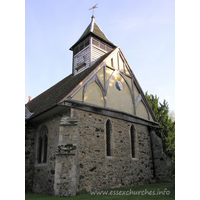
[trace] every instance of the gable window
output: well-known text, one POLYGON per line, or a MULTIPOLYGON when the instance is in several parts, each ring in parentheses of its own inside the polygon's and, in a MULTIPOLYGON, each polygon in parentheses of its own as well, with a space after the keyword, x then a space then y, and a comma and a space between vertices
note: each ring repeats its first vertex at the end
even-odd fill
POLYGON ((113 67, 114 69, 113 58, 111 58, 111 59, 111 67, 113 67))
POLYGON ((47 162, 47 156, 48 140, 48 130, 46 126, 43 126, 39 131, 38 137, 37 152, 37 160, 38 164, 45 163, 47 162))
POLYGON ((130 133, 131 137, 131 150, 132 158, 133 158, 137 157, 135 155, 135 129, 133 125, 131 127, 131 133, 130 131, 131 135, 130 133))
POLYGON ((106 154, 107 156, 111 156, 111 124, 110 120, 107 120, 106 125, 106 154))

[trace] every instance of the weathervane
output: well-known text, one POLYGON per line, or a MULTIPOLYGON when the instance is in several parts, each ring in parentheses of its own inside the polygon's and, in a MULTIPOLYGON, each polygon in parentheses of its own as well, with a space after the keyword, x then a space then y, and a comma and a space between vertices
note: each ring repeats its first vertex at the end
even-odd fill
POLYGON ((96 4, 96 5, 89 9, 89 10, 93 10, 93 17, 94 15, 94 9, 99 7, 96 6, 99 4, 96 4))

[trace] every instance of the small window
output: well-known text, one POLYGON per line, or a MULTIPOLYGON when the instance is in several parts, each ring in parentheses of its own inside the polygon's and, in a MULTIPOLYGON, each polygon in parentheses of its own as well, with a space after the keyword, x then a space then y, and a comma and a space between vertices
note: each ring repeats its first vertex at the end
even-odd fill
POLYGON ((125 63, 123 63, 124 73, 126 73, 126 70, 125 63))
POLYGON ((114 67, 113 62, 113 58, 111 58, 111 67, 114 67))
POLYGON ((111 156, 111 124, 110 120, 107 120, 106 125, 106 150, 107 156, 111 156))
POLYGON ((38 136, 38 145, 37 152, 38 150, 37 156, 37 160, 38 164, 41 163, 46 163, 47 161, 47 156, 48 140, 48 130, 46 126, 43 126, 40 130, 38 136))
POLYGON ((45 135, 44 138, 44 150, 43 163, 46 163, 47 161, 47 135, 45 135))
POLYGON ((132 158, 135 158, 135 129, 133 125, 131 127, 131 148, 132 158))
POLYGON ((42 138, 40 135, 38 142, 38 147, 39 145, 38 150, 38 163, 41 163, 42 153, 42 138))
POLYGON ((124 90, 123 89, 123 85, 118 79, 115 84, 116 88, 120 91, 124 90))

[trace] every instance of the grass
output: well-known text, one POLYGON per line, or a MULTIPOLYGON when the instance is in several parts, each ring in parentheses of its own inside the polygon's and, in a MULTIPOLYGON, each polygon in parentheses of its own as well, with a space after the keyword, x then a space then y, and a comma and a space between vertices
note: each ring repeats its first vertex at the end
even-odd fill
MULTIPOLYGON (((25 194, 25 199, 28 200, 66 200, 81 200, 79 199, 90 200, 92 199, 97 200, 123 200, 133 200, 131 199, 138 200, 170 200, 175 199, 175 186, 174 182, 170 182, 168 183, 157 183, 153 184, 141 185, 120 188, 107 190, 109 194, 109 192, 113 193, 113 194, 118 192, 119 193, 127 192, 127 193, 131 191, 136 193, 136 191, 138 192, 142 192, 142 194, 123 195, 95 195, 91 195, 90 193, 77 195, 74 197, 56 197, 52 195, 28 193, 25 194), (165 195, 161 194, 157 194, 160 192, 164 192, 165 190, 165 195), (150 195, 150 190, 152 194, 154 190, 155 195, 150 195), (166 192, 168 192, 168 195, 166 195, 166 192), (147 194, 148 190, 149 194, 147 194), (145 193, 146 190, 146 194, 145 193)), ((105 189, 104 192, 106 192, 106 191, 105 189)))

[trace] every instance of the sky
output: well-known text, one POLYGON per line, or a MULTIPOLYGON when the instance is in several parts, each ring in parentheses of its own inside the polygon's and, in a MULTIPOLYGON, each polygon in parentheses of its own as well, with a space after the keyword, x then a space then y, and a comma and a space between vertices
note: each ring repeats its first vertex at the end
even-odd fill
POLYGON ((25 3, 25 102, 26 104, 30 95, 32 99, 40 94, 67 76, 72 73, 72 53, 69 49, 80 37, 91 21, 92 11, 89 9, 98 3, 98 8, 94 10, 95 21, 110 41, 121 48, 131 68, 144 92, 148 91, 149 94, 157 95, 161 104, 165 98, 169 105, 169 110, 175 110, 175 0, 127 0, 123 1, 119 0, 103 0, 99 1, 95 0, 84 0, 80 1, 76 0, 26 0, 25 3))

